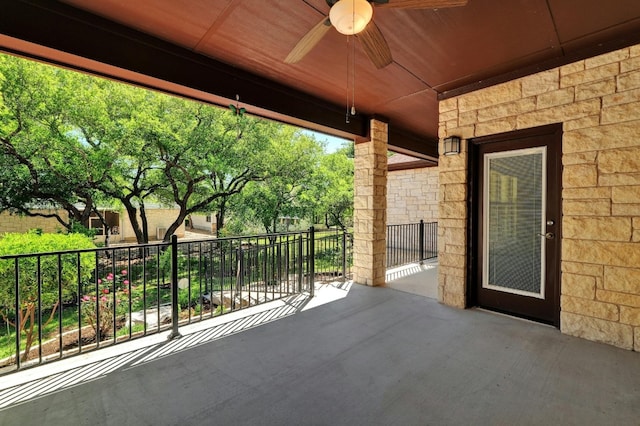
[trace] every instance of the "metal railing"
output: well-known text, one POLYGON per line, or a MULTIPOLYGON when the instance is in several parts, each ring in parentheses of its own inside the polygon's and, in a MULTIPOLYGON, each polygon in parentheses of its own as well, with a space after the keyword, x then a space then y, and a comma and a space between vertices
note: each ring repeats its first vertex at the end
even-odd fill
POLYGON ((392 225, 387 225, 387 237, 386 241, 387 253, 387 268, 390 268, 416 262, 421 262, 425 260, 437 257, 437 222, 425 223, 422 219, 419 223, 392 225))
POLYGON ((317 232, 312 228, 305 232, 261 235, 178 242, 174 235, 170 243, 161 243, 58 252, 0 256, 0 277, 12 290, 13 303, 9 306, 0 306, 0 374, 14 371, 170 329, 170 338, 179 336, 180 326, 304 292, 313 295, 315 282, 323 280, 346 280, 352 263, 352 235, 342 232, 317 232))

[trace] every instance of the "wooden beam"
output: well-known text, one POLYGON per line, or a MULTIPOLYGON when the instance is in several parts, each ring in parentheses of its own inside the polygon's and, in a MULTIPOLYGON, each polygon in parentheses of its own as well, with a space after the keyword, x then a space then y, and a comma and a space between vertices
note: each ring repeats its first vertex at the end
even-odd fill
POLYGON ((394 127, 390 126, 388 143, 389 147, 389 150, 400 153, 436 162, 438 161, 438 140, 419 136, 394 127))

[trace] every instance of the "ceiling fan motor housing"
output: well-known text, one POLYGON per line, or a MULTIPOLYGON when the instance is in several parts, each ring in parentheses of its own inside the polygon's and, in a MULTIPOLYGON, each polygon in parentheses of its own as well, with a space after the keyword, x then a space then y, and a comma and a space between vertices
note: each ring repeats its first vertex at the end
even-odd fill
POLYGON ((338 0, 331 8, 329 16, 332 24, 338 32, 347 35, 353 35, 363 31, 372 18, 373 14, 373 8, 367 0, 338 0))

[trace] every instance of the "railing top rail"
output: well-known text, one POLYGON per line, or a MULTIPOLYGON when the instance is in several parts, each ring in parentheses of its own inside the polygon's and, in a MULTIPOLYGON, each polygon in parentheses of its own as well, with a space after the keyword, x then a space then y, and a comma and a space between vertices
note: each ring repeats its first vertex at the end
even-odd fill
MULTIPOLYGON (((394 224, 388 224, 387 227, 398 227, 412 225, 418 225, 421 223, 419 222, 410 222, 412 223, 394 224)), ((436 221, 432 221, 434 222, 423 222, 424 225, 428 225, 435 224, 439 223, 436 221)))
MULTIPOLYGON (((89 253, 112 252, 118 250, 134 250, 148 248, 168 247, 172 244, 169 242, 153 242, 155 243, 140 244, 122 245, 107 247, 100 247, 84 249, 76 249, 60 251, 26 253, 6 255, 0 255, 0 260, 13 260, 21 258, 37 257, 57 255, 64 255, 89 253)), ((254 239, 261 239, 278 238, 294 236, 299 236, 308 237, 309 231, 292 231, 288 232, 239 236, 234 236, 211 239, 185 240, 179 240, 177 245, 182 245, 209 242, 215 242, 244 241, 254 239)), ((335 230, 319 230, 315 233, 320 234, 320 238, 325 237, 324 233, 331 232, 335 230)))

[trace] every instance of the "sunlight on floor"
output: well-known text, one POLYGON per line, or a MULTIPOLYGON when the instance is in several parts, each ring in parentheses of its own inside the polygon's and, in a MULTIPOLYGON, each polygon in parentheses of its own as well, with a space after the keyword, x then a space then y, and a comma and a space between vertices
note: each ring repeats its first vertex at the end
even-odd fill
POLYGON ((230 313, 223 316, 180 327, 181 338, 167 340, 167 332, 145 337, 125 343, 61 360, 4 376, 0 382, 0 410, 18 404, 64 389, 104 377, 113 371, 130 368, 252 328, 272 322, 346 297, 352 285, 352 281, 328 283, 316 283, 314 298, 307 294, 299 294, 257 306, 230 313))

